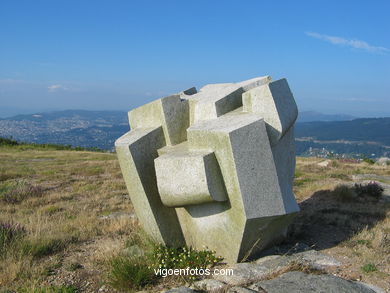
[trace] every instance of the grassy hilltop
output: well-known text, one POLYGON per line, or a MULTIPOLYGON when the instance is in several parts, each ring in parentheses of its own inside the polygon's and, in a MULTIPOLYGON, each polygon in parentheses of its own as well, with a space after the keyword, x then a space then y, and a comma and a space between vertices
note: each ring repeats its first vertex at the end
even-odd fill
MULTIPOLYGON (((142 255, 153 249, 142 233, 133 211, 115 154, 97 152, 66 150, 36 146, 3 144, 0 148, 0 287, 9 292, 99 292, 113 292, 114 288, 122 289, 133 285, 133 290, 145 286, 156 291, 173 284, 179 284, 189 280, 167 278, 154 280, 147 270, 148 263, 142 255), (136 267, 128 261, 133 259, 138 255, 136 267)), ((384 287, 390 280, 390 203, 368 195, 360 195, 352 186, 336 187, 340 184, 352 181, 352 175, 369 174, 364 178, 375 179, 390 185, 390 167, 374 165, 364 162, 333 160, 325 167, 318 166, 319 158, 298 158, 295 183, 295 194, 303 211, 296 218, 287 243, 303 242, 327 253, 343 262, 343 268, 332 272, 348 279, 357 279, 384 287)), ((213 262, 217 260, 212 254, 203 254, 204 260, 213 262)))

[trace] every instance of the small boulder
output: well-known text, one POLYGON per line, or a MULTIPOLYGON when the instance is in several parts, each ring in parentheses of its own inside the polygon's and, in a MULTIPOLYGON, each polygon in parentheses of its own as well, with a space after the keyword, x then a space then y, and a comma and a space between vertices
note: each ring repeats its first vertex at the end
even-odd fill
POLYGON ((183 287, 174 288, 167 291, 164 291, 164 293, 194 293, 198 292, 190 288, 186 287, 183 286, 183 287))
POLYGON ((263 293, 267 293, 267 292, 263 290, 264 291, 255 291, 247 288, 241 287, 233 287, 229 288, 226 292, 227 293, 256 293, 254 292, 260 293, 258 292, 263 293))
POLYGON ((142 249, 137 245, 132 245, 134 246, 127 247, 122 250, 122 254, 132 257, 135 256, 135 257, 142 256, 145 254, 144 250, 142 249))
POLYGON ((328 167, 331 161, 329 160, 324 160, 326 161, 322 161, 316 164, 319 166, 322 167, 328 167))
POLYGON ((334 276, 325 274, 321 275, 313 275, 304 273, 302 272, 294 271, 285 273, 274 279, 265 281, 262 281, 252 285, 248 288, 255 290, 264 290, 268 293, 301 293, 324 292, 337 292, 360 293, 377 293, 368 287, 361 284, 334 276))
POLYGON ((198 281, 193 284, 194 288, 199 290, 203 290, 212 291, 218 290, 223 288, 226 287, 226 284, 220 281, 212 279, 204 279, 199 281, 198 281))
POLYGON ((269 270, 264 266, 253 263, 238 263, 229 268, 233 269, 234 275, 214 275, 214 279, 225 283, 234 286, 245 284, 258 280, 268 274, 269 270))
POLYGON ((256 261, 256 263, 268 269, 270 273, 274 272, 278 270, 286 268, 293 263, 304 264, 319 270, 334 266, 341 266, 341 262, 330 256, 319 252, 315 250, 308 250, 288 255, 272 255, 261 258, 256 261))
POLYGON ((385 166, 390 165, 390 158, 386 157, 382 157, 380 158, 374 163, 381 166, 385 166))
POLYGON ((103 220, 118 219, 136 219, 136 215, 132 212, 117 211, 119 212, 114 212, 108 215, 100 216, 99 218, 103 220))
POLYGON ((323 269, 327 267, 337 266, 341 266, 341 262, 330 256, 319 252, 315 250, 308 250, 310 251, 301 252, 294 255, 297 259, 298 261, 303 262, 301 263, 306 262, 316 269, 323 269))

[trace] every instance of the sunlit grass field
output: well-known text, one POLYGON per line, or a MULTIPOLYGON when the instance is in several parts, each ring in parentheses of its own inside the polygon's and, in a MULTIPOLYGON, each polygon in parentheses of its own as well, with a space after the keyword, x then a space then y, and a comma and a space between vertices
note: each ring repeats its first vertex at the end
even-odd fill
MULTIPOLYGON (((0 270, 0 287, 9 292, 99 292, 114 292, 116 284, 112 274, 117 257, 130 258, 138 251, 146 251, 149 244, 145 239, 133 211, 115 153, 109 153, 50 149, 24 145, 24 146, 0 146, 0 226, 0 270)), ((358 174, 372 174, 385 176, 382 183, 389 183, 386 178, 390 173, 390 167, 332 159, 327 167, 318 166, 321 159, 311 158, 298 158, 294 190, 302 211, 292 226, 288 242, 304 242, 345 262, 345 267, 335 273, 346 278, 363 280, 383 287, 390 279, 390 204, 381 201, 355 197, 345 200, 338 197, 335 187, 352 181, 352 176, 358 174)), ((148 282, 145 288, 158 291, 171 284, 179 284, 185 280, 148 282)))

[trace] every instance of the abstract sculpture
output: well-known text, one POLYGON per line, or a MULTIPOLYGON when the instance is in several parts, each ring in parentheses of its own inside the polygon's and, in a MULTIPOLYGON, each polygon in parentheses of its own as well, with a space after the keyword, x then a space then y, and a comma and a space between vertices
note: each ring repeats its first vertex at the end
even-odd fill
POLYGON ((280 240, 285 236, 288 225, 299 208, 295 200, 292 189, 295 166, 295 154, 293 128, 297 115, 297 107, 286 80, 271 81, 271 77, 265 76, 238 83, 210 84, 198 91, 194 88, 152 102, 129 112, 130 131, 118 139, 115 144, 122 172, 136 213, 142 226, 156 241, 175 246, 186 245, 199 249, 209 248, 215 251, 229 262, 236 262, 255 255, 261 250, 280 240))

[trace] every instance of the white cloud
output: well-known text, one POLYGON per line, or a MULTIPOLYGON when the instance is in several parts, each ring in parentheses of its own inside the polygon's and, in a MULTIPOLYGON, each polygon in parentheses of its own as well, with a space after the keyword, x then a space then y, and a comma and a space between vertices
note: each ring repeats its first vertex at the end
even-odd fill
POLYGON ((54 92, 62 90, 68 90, 68 88, 60 84, 54 84, 56 85, 52 85, 48 86, 48 91, 50 92, 54 92))
POLYGON ((315 38, 329 42, 333 44, 338 45, 353 47, 353 48, 365 50, 370 52, 381 53, 387 52, 390 51, 388 48, 377 46, 373 46, 364 41, 359 40, 355 39, 348 39, 340 37, 335 36, 331 36, 314 32, 305 32, 306 35, 315 38))

